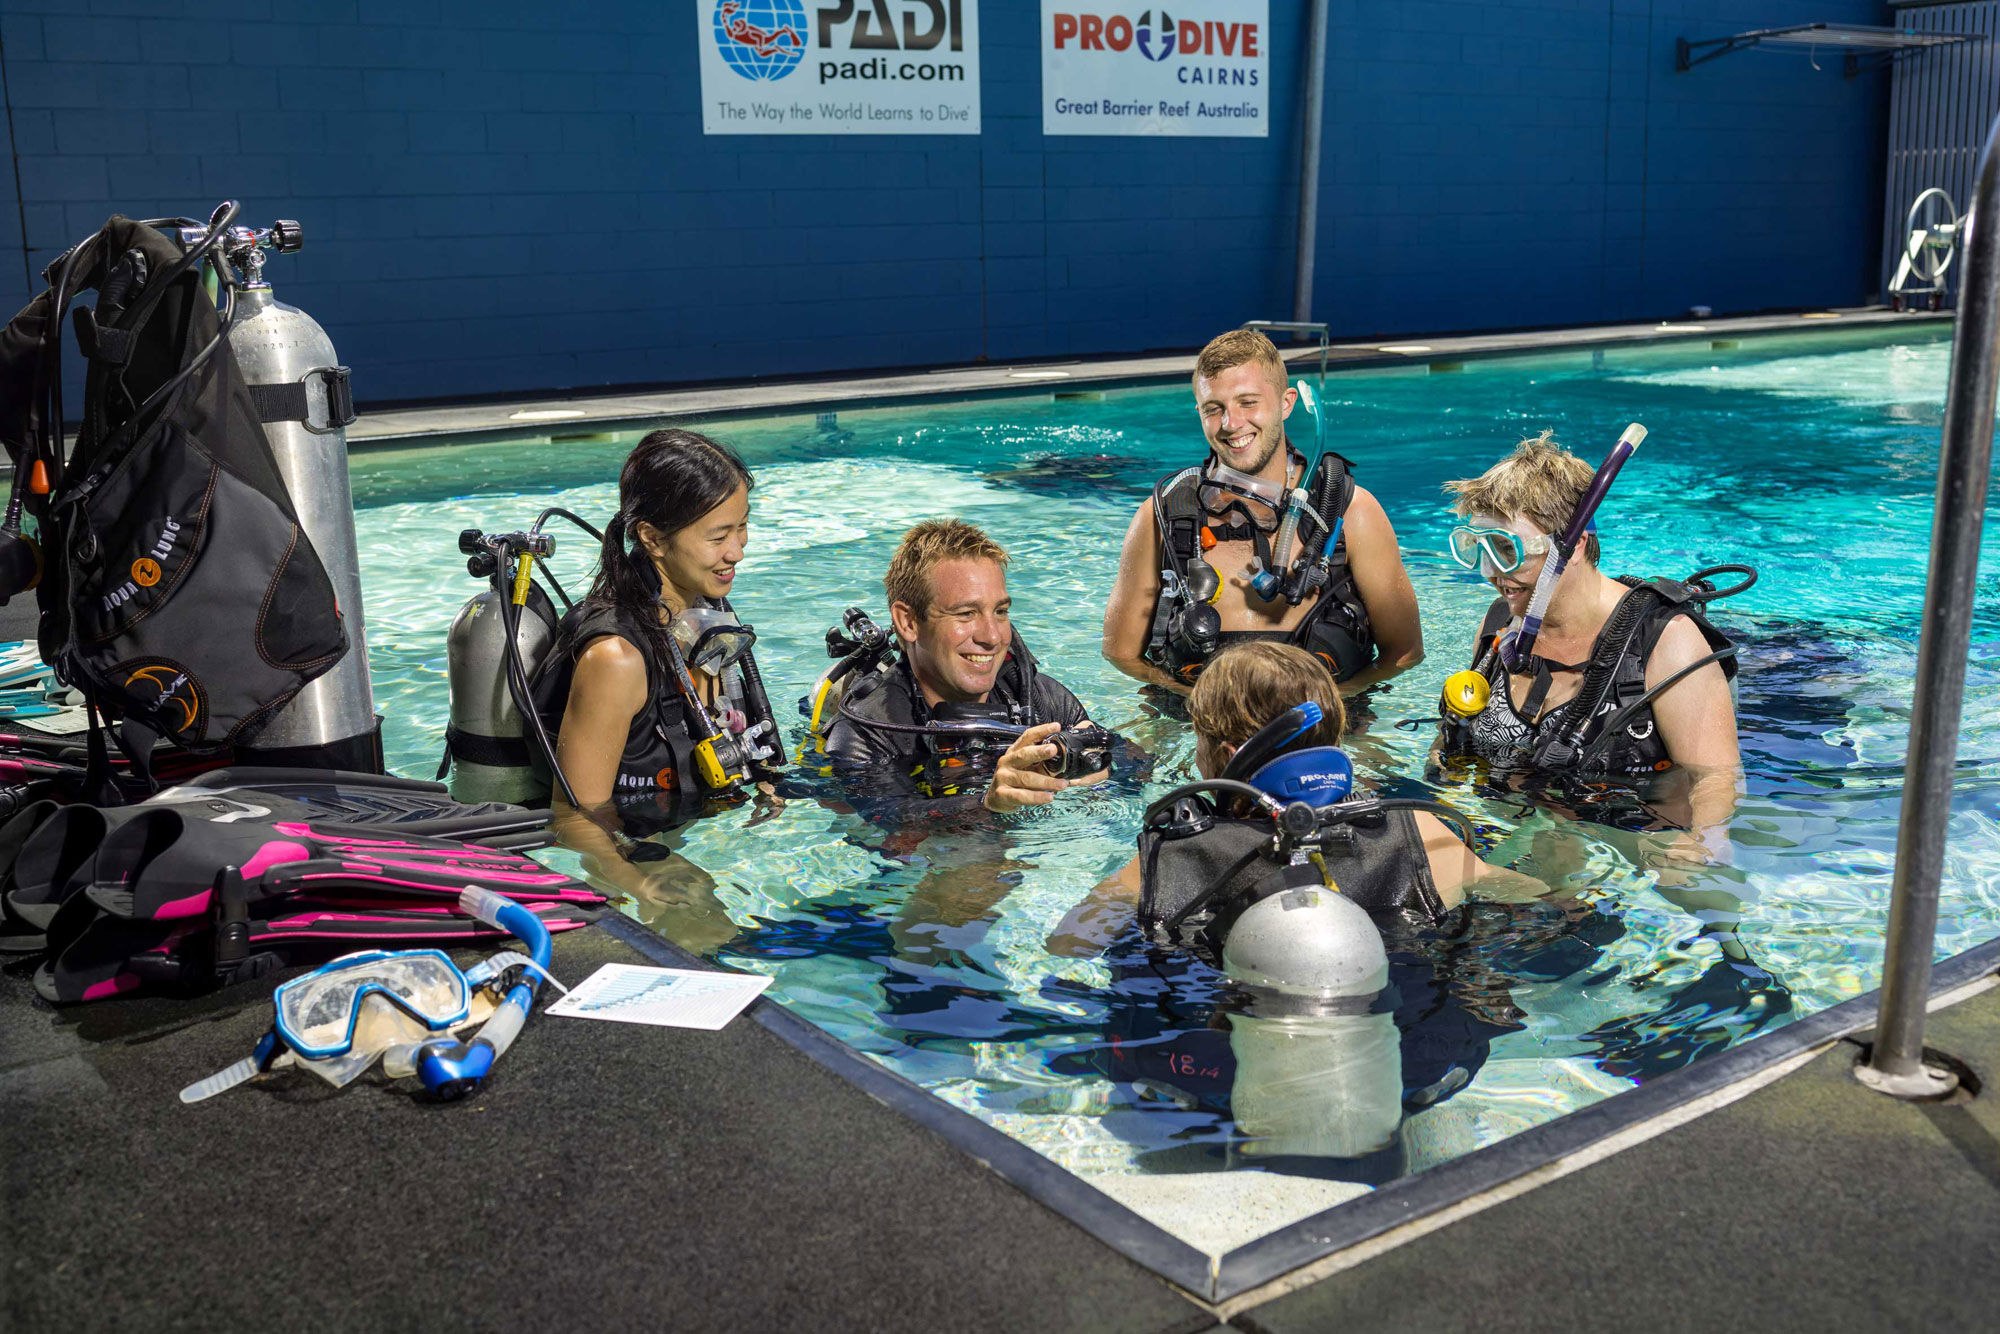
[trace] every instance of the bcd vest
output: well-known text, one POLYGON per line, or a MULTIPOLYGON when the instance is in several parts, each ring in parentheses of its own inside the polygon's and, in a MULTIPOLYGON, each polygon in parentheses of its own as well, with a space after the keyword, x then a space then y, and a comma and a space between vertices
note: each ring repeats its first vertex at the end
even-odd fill
MULTIPOLYGON (((737 788, 709 789, 693 756, 701 731, 669 665, 658 660, 651 640, 618 608, 584 602, 564 616, 556 641, 531 684, 534 701, 552 741, 556 739, 574 678, 576 658, 595 639, 611 634, 634 646, 646 665, 648 687, 645 701, 632 719, 614 782, 613 801, 623 814, 653 806, 665 826, 698 816, 708 799, 732 795, 737 788)), ((719 722, 727 709, 743 713, 751 726, 773 718, 752 654, 747 654, 723 674, 717 701, 710 712, 719 722)), ((710 605, 733 612, 726 599, 710 605)), ((534 757, 538 774, 546 768, 539 756, 534 757)))
POLYGON ((1373 915, 1414 913, 1430 921, 1442 917, 1445 911, 1412 810, 1387 808, 1341 826, 1347 836, 1331 842, 1317 865, 1310 858, 1294 863, 1280 862, 1274 853, 1271 821, 1217 817, 1209 827, 1178 835, 1171 829, 1146 828, 1138 836, 1141 875, 1140 924, 1155 939, 1187 945, 1217 961, 1229 928, 1245 909, 1269 895, 1304 885, 1332 887, 1373 915), (1170 925, 1206 892, 1208 900, 1176 925, 1170 925))
MULTIPOLYGON (((1352 578, 1344 530, 1334 547, 1327 581, 1317 590, 1311 611, 1295 629, 1270 636, 1298 645, 1323 661, 1337 680, 1349 679, 1374 661, 1375 647, 1367 611, 1352 578)), ((1178 574, 1201 552, 1200 531, 1208 519, 1197 497, 1202 470, 1198 465, 1167 476, 1156 487, 1164 522, 1160 562, 1178 574)), ((1186 598, 1168 593, 1171 582, 1166 580, 1156 602, 1144 657, 1149 663, 1191 682, 1206 663, 1173 646, 1168 626, 1186 598)), ((1351 462, 1333 451, 1326 452, 1305 481, 1310 504, 1330 524, 1339 525, 1355 491, 1351 462)), ((1306 515, 1299 524, 1298 550, 1316 552, 1328 533, 1306 515)))
MULTIPOLYGON (((1495 645, 1510 619, 1504 599, 1496 599, 1482 627, 1472 668, 1486 676, 1492 689, 1485 709, 1467 719, 1449 719, 1441 724, 1441 740, 1445 753, 1474 756, 1502 764, 1587 774, 1633 776, 1673 767, 1649 702, 1627 713, 1610 734, 1603 733, 1607 723, 1646 693, 1646 665, 1666 626, 1679 614, 1690 618, 1715 652, 1729 648, 1732 642, 1707 620, 1700 604, 1690 598, 1687 586, 1674 580, 1619 579, 1630 588, 1598 636, 1577 695, 1531 721, 1521 715, 1511 699, 1509 674, 1495 645)), ((1719 660, 1726 677, 1733 680, 1737 669, 1733 656, 1719 660)))

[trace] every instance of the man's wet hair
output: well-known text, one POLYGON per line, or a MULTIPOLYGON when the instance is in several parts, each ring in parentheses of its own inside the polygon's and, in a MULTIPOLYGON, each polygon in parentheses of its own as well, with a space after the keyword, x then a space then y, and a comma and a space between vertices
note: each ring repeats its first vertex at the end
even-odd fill
POLYGON ((959 519, 923 520, 904 534, 884 576, 884 588, 889 604, 905 603, 919 619, 930 611, 932 573, 939 564, 955 560, 990 560, 1005 568, 1009 560, 1005 550, 978 528, 959 519))
POLYGON ((1280 388, 1289 384, 1289 372, 1276 347, 1266 335, 1258 331, 1238 329, 1225 333, 1210 341, 1198 355, 1193 378, 1197 384, 1203 379, 1211 379, 1240 365, 1255 363, 1263 368, 1280 388))

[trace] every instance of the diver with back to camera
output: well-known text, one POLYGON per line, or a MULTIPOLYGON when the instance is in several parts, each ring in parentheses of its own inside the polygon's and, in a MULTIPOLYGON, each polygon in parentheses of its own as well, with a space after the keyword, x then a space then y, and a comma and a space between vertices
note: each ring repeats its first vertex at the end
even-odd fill
POLYGON ((999 815, 1051 802, 1058 792, 1105 778, 1118 738, 1093 724, 1076 696, 1043 671, 1014 628, 1005 576, 1007 552, 978 528, 957 519, 920 522, 904 535, 883 579, 894 633, 886 635, 856 607, 828 637, 829 651, 839 658, 800 705, 819 750, 831 759, 833 772, 871 818, 954 811, 978 802, 999 815))
MULTIPOLYGON (((1275 346, 1260 332, 1237 330, 1214 339, 1198 356, 1192 384, 1210 456, 1161 480, 1130 522, 1104 621, 1102 655, 1127 676, 1185 695, 1210 658, 1233 642, 1261 639, 1297 644, 1321 660, 1350 698, 1421 663, 1423 647, 1417 604, 1390 521, 1374 496, 1354 483, 1349 461, 1319 444, 1320 456, 1311 462, 1292 445, 1285 425, 1300 397, 1275 346)), ((1324 404, 1313 404, 1317 435, 1323 437, 1324 404)))
MULTIPOLYGON (((1154 1170, 1200 1170, 1242 1155, 1282 1170, 1377 1182, 1400 1175, 1406 1167, 1396 1133, 1406 1109, 1436 1104, 1470 1081, 1493 1038, 1522 1027, 1503 985, 1490 985, 1477 961, 1458 959, 1469 936, 1465 898, 1520 902, 1540 899, 1548 888, 1530 877, 1485 863, 1470 849, 1465 819, 1439 803, 1358 793, 1339 742, 1346 713, 1332 679, 1315 659, 1291 644, 1249 643, 1222 652, 1197 682, 1190 703, 1200 778, 1153 801, 1138 836, 1138 855, 1067 916, 1047 942, 1051 953, 1086 958, 1124 938, 1136 914, 1150 960, 1143 1002, 1116 1008, 1113 1040, 1090 1056, 1106 1076, 1150 1096, 1228 1116, 1235 1129, 1220 1149, 1187 1132, 1188 1143, 1146 1155, 1154 1170), (1188 955, 1220 969, 1234 986, 1211 1017, 1203 1015, 1212 994, 1188 955)), ((1562 921, 1560 908, 1533 911, 1562 921)))

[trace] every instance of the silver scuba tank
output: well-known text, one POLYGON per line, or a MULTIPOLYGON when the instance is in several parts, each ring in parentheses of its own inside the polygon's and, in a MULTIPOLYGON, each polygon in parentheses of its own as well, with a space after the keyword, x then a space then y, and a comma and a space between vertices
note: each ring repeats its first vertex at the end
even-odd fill
POLYGON ((332 581, 350 650, 332 670, 310 683, 257 733, 252 751, 332 750, 340 767, 382 769, 379 722, 374 713, 344 427, 354 419, 348 375, 324 329, 306 313, 277 299, 262 275, 265 248, 289 254, 304 244, 298 223, 283 219, 268 229, 232 228, 224 250, 241 275, 229 344, 257 401, 276 464, 302 526, 332 581))
MULTIPOLYGON (((509 688, 503 581, 497 577, 460 609, 447 631, 447 667, 450 697, 448 739, 451 794, 461 802, 501 801, 519 803, 546 798, 549 784, 531 768, 526 722, 509 688)), ((553 605, 538 584, 531 582, 516 627, 515 644, 524 674, 531 679, 554 643, 558 623, 553 605)), ((461 537, 461 549, 480 534, 473 530, 461 537)))
POLYGON ((1230 1015, 1231 1048, 1236 1060, 1231 1107, 1240 1132, 1251 1139, 1245 1154, 1357 1157, 1390 1144, 1401 1122, 1403 1095, 1400 1037, 1391 1013, 1373 1013, 1371 1002, 1388 984, 1388 962, 1379 931, 1365 910, 1338 892, 1310 887, 1284 890, 1249 907, 1231 927, 1223 949, 1224 971, 1252 997, 1247 1011, 1230 1015))

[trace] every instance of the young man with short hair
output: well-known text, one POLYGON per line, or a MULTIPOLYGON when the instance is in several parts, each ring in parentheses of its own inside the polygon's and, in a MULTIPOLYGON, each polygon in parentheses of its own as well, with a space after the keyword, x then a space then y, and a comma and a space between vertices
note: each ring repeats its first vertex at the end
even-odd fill
POLYGON ((1206 662, 1230 643, 1261 639, 1294 643, 1322 661, 1349 697, 1418 665, 1424 654, 1416 599, 1390 522, 1376 498, 1352 481, 1349 461, 1331 450, 1312 462, 1290 444, 1285 426, 1299 395, 1276 348, 1262 333, 1238 329, 1214 339, 1198 357, 1192 385, 1210 457, 1162 480, 1131 520, 1104 620, 1102 655, 1130 677, 1186 695, 1206 662), (1297 492, 1303 491, 1295 539, 1280 570, 1275 542, 1297 492))

